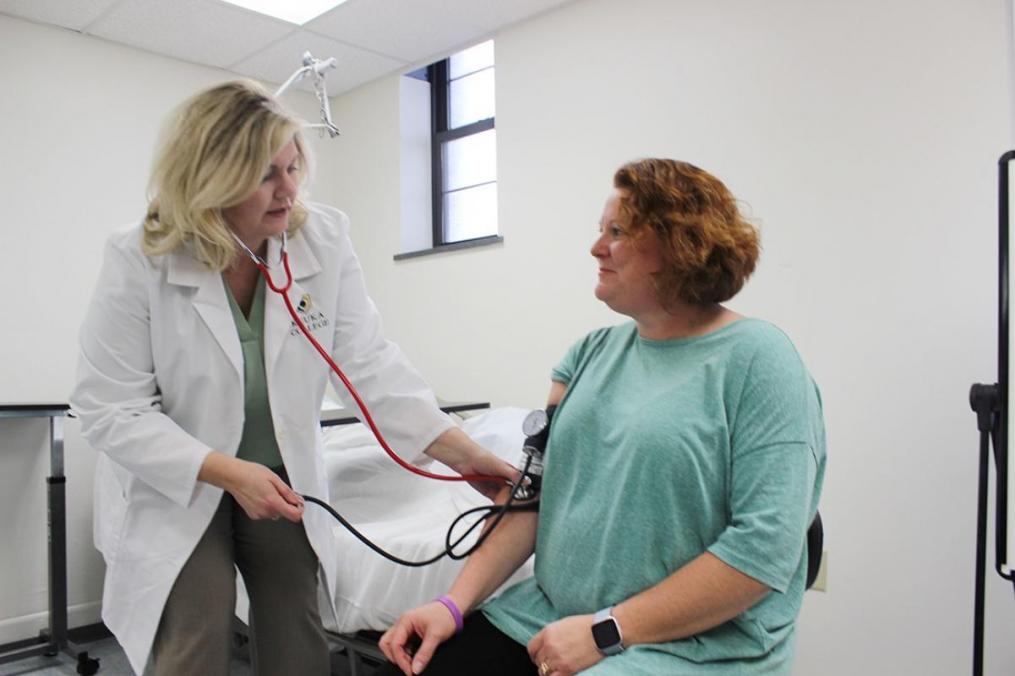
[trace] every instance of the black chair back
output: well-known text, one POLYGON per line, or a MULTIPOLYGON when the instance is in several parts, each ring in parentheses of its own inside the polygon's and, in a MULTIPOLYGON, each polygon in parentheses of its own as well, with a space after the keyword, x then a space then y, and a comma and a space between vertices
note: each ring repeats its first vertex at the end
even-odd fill
POLYGON ((807 534, 807 564, 806 589, 810 589, 813 585, 817 577, 820 567, 823 549, 823 526, 820 513, 816 512, 815 517, 808 529, 807 534))

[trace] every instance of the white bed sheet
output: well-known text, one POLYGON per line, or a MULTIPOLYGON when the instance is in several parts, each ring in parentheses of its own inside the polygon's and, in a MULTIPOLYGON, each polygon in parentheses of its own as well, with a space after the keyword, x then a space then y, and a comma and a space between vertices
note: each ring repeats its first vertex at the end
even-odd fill
MULTIPOLYGON (((386 455, 366 427, 358 424, 325 428, 325 463, 333 507, 361 532, 386 551, 410 561, 431 558, 443 549, 447 528, 461 512, 489 502, 465 483, 428 480, 404 470, 386 455)), ((405 567, 382 558, 335 521, 334 533, 340 555, 338 583, 333 595, 338 615, 336 619, 322 606, 322 618, 327 630, 345 634, 367 629, 384 630, 405 610, 425 603, 446 592, 464 562, 445 558, 426 567, 405 567)), ((520 425, 528 409, 503 407, 486 411, 462 421, 462 428, 478 442, 508 462, 518 465, 524 438, 520 425)), ((505 587, 532 574, 532 558, 507 581, 505 587)), ((247 599, 238 576, 240 593, 236 614, 242 619, 247 616, 247 599)), ((454 473, 436 461, 426 468, 437 473, 454 473)), ((475 541, 479 528, 458 549, 462 550, 475 541)), ((320 508, 309 504, 306 509, 320 508)))

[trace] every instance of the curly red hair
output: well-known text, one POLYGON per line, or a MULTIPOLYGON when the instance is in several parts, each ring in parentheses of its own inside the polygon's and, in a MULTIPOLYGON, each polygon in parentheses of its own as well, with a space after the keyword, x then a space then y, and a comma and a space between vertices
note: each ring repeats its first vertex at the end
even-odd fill
POLYGON ((630 162, 618 169, 614 177, 614 186, 623 192, 619 209, 636 239, 654 233, 664 260, 664 269, 655 274, 656 288, 663 306, 670 307, 679 301, 699 305, 724 302, 738 293, 754 269, 760 252, 760 239, 757 229, 741 216, 734 197, 721 181, 707 172, 688 163, 669 159, 648 158, 630 162))

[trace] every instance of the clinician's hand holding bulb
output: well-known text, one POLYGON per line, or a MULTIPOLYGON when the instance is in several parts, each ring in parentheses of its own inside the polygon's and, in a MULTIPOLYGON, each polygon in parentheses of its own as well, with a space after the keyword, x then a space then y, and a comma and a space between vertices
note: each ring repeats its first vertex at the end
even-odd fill
POLYGON ((295 492, 276 474, 265 466, 213 451, 206 458, 198 475, 198 479, 219 487, 231 494, 250 519, 256 520, 284 518, 293 522, 299 522, 302 518, 304 506, 304 499, 295 492))

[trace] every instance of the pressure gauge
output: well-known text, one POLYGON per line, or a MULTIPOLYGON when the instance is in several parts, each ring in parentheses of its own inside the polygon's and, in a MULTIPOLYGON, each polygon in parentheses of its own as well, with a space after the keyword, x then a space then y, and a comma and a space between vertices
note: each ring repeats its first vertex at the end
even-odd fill
POLYGON ((533 437, 538 435, 546 429, 549 423, 549 418, 545 410, 537 409, 530 412, 523 421, 522 426, 523 433, 528 437, 533 437))

